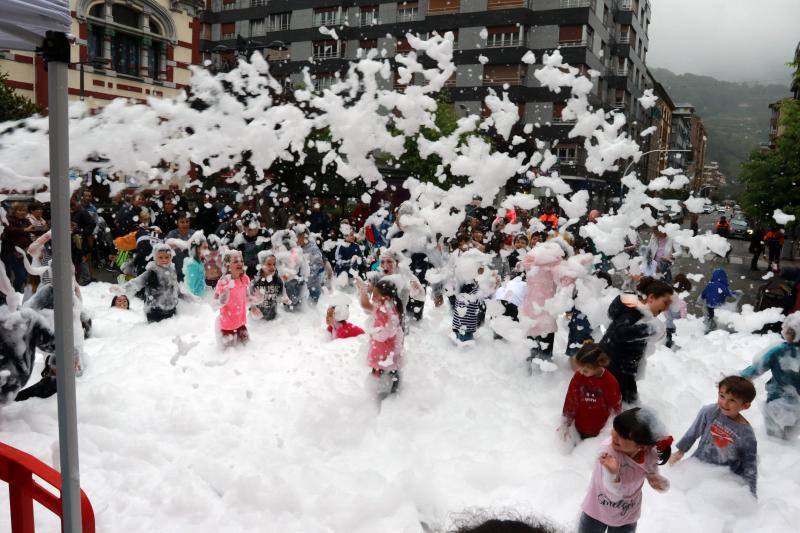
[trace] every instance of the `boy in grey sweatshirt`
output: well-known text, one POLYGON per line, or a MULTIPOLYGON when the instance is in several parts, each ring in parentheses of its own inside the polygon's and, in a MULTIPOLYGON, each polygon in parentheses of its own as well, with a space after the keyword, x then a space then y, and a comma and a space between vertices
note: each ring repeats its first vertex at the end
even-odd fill
POLYGON ((700 441, 693 457, 711 464, 729 466, 732 472, 744 478, 754 496, 756 495, 757 477, 757 444, 754 432, 747 420, 741 415, 741 411, 748 409, 756 394, 753 384, 748 380, 739 376, 728 376, 719 383, 719 394, 718 403, 702 407, 694 422, 677 444, 678 451, 671 456, 668 464, 673 465, 680 460, 699 437, 700 441))

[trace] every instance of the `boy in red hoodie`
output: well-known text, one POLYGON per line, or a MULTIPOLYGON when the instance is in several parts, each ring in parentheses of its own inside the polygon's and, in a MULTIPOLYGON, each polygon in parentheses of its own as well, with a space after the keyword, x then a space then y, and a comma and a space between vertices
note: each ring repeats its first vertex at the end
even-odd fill
POLYGON ((326 316, 327 330, 331 335, 332 339, 337 339, 354 337, 364 333, 363 329, 351 323, 347 322, 347 318, 349 318, 349 306, 345 304, 340 304, 328 307, 326 316))
POLYGON ((575 358, 577 369, 569 385, 563 409, 564 422, 559 430, 563 439, 568 439, 570 425, 574 424, 575 428, 582 439, 597 436, 605 425, 610 415, 619 413, 621 409, 621 397, 619 385, 615 377, 605 368, 610 363, 610 358, 599 346, 587 341, 581 348, 575 358))

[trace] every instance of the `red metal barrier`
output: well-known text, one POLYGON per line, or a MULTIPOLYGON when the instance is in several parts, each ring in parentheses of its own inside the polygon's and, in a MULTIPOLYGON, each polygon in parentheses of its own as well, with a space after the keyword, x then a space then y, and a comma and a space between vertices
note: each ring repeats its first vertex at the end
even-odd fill
MULTIPOLYGON (((8 483, 11 521, 11 533, 35 533, 33 501, 36 501, 61 518, 62 514, 62 504, 61 497, 55 495, 32 478, 34 474, 60 492, 61 484, 61 474, 33 456, 0 442, 0 478, 8 483)), ((81 510, 83 533, 95 533, 95 520, 92 507, 86 494, 81 489, 81 510)))

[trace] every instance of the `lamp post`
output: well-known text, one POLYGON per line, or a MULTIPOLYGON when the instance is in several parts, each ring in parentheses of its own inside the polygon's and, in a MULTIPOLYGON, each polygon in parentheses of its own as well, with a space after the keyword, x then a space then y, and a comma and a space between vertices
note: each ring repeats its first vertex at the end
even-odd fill
MULTIPOLYGON (((650 154, 657 153, 674 153, 687 152, 691 152, 694 150, 687 149, 683 149, 679 150, 675 149, 656 149, 643 153, 640 157, 640 161, 641 158, 650 154)), ((629 170, 637 162, 632 160, 627 166, 622 174, 621 178, 627 175, 629 170)), ((624 188, 621 182, 620 184, 619 205, 622 206, 624 188)))
POLYGON ((79 78, 80 82, 79 95, 80 101, 84 101, 84 65, 90 65, 94 67, 101 67, 105 65, 111 61, 105 58, 99 57, 91 57, 87 59, 73 64, 79 65, 79 78))

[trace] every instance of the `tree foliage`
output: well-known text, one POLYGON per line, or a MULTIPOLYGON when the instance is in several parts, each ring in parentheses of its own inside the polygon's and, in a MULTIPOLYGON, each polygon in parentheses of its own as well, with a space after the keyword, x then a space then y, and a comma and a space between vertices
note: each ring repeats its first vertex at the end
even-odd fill
POLYGON ((40 108, 29 99, 16 93, 7 83, 8 74, 0 72, 0 122, 23 119, 40 112, 40 108))
POLYGON ((775 209, 780 209, 786 213, 793 214, 800 220, 800 101, 786 99, 781 105, 781 124, 784 129, 783 133, 776 141, 776 147, 772 150, 756 150, 752 152, 748 161, 743 164, 740 176, 745 186, 745 190, 742 196, 742 205, 746 213, 757 220, 765 221, 770 220, 775 209))

